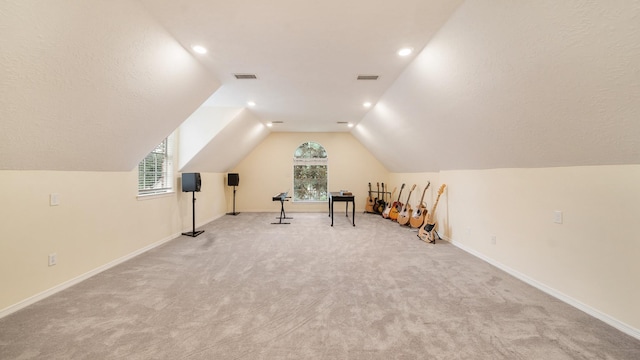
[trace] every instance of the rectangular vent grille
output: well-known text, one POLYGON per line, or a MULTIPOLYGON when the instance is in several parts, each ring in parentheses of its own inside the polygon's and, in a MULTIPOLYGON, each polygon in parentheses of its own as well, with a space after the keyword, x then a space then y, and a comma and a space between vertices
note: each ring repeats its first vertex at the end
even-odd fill
POLYGON ((237 78, 235 79, 257 79, 257 76, 254 74, 235 74, 233 75, 237 78))
POLYGON ((282 121, 272 121, 272 124, 281 124, 285 122, 282 121))
POLYGON ((337 124, 348 124, 348 122, 344 121, 338 121, 337 124))
POLYGON ((358 75, 357 78, 357 80, 378 80, 379 76, 377 75, 358 75))

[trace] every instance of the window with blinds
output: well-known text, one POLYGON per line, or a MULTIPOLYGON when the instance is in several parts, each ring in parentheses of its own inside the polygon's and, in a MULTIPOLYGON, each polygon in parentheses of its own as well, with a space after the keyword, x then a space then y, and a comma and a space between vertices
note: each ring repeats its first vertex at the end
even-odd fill
POLYGON ((151 151, 138 165, 138 195, 148 195, 159 194, 173 191, 173 172, 172 149, 172 136, 166 138, 151 151))
POLYGON ((326 151, 320 144, 313 142, 306 142, 299 146, 294 153, 293 166, 294 192, 293 201, 327 201, 327 187, 328 159, 326 151))

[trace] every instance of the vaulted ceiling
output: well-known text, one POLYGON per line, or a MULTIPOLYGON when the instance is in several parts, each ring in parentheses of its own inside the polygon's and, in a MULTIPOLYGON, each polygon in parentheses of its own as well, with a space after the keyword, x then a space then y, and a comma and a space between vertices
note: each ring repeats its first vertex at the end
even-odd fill
POLYGON ((0 126, 0 169, 129 171, 163 138, 180 126, 180 168, 185 171, 226 172, 273 131, 349 131, 392 172, 410 172, 511 167, 535 167, 640 163, 640 4, 636 1, 595 2, 567 1, 475 1, 415 0, 377 1, 368 0, 307 2, 295 1, 120 0, 108 2, 11 0, 0 3, 0 126), (404 46, 414 49, 412 54, 403 58, 395 53, 404 46), (257 80, 239 80, 233 74, 256 74, 257 80), (231 156, 219 152, 231 144, 238 150, 231 156), (379 75, 378 80, 356 80, 358 75, 379 75), (207 54, 193 52, 192 45, 206 46, 207 54))

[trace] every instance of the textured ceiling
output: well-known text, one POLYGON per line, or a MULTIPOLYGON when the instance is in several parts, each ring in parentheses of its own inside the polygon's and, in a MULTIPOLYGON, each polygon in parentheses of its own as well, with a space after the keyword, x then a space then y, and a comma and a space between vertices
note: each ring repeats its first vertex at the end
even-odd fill
POLYGON ((137 1, 54 1, 18 0, 0 2, 0 80, 0 169, 59 170, 93 170, 126 171, 134 169, 142 158, 175 129, 219 86, 219 82, 161 26, 157 23, 137 1))
POLYGON ((233 144, 237 154, 248 154, 269 132, 260 124, 280 120, 270 131, 348 131, 336 121, 357 122, 351 133, 392 172, 420 172, 461 169, 622 164, 640 164, 640 2, 620 0, 605 2, 561 1, 514 2, 489 0, 459 1, 331 1, 317 2, 287 1, 123 0, 110 2, 9 0, 0 2, 0 126, 0 169, 130 171, 163 138, 183 123, 195 136, 182 166, 191 171, 225 172, 242 159, 240 155, 225 159, 220 150, 233 144), (234 117, 189 118, 207 108, 233 108, 234 117), (410 58, 399 58, 394 51, 403 46, 412 46, 417 51, 410 58), (210 48, 205 57, 193 53, 189 47, 198 42, 210 48), (380 81, 356 82, 356 74, 379 74, 380 81), (258 81, 236 80, 232 73, 257 73, 258 81), (361 106, 364 100, 376 103, 369 111, 361 106), (249 99, 257 102, 256 108, 244 109, 249 99))
POLYGON ((449 169, 470 169, 618 164, 640 164, 640 2, 622 1, 609 2, 537 1, 511 3, 486 0, 465 2, 426 47, 408 67, 352 133, 393 172, 416 172, 449 169), (390 151, 386 144, 395 144, 396 151, 390 151))
POLYGON ((250 110, 263 122, 283 121, 273 127, 271 131, 350 131, 347 127, 336 122, 359 122, 368 109, 361 105, 366 101, 375 103, 412 59, 399 57, 396 52, 403 47, 413 47, 418 53, 461 2, 448 0, 396 0, 392 1, 350 0, 299 1, 287 0, 260 1, 250 0, 224 1, 196 0, 141 0, 146 7, 185 48, 190 49, 193 44, 201 44, 210 50, 206 55, 196 55, 223 84, 204 105, 210 106, 233 107, 245 107, 248 100, 258 104, 250 110), (380 74, 378 81, 356 81, 357 74, 380 74), (257 74, 258 80, 236 80, 234 73, 257 74))

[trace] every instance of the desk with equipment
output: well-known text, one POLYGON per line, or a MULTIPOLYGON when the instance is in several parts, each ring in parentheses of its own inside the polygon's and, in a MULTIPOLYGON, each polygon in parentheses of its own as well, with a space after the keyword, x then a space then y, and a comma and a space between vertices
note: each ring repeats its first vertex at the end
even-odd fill
POLYGON ((342 192, 330 192, 329 195, 328 205, 329 207, 329 215, 331 218, 331 226, 333 226, 334 202, 346 202, 345 214, 348 218, 348 205, 350 201, 352 204, 352 222, 355 227, 355 199, 354 195, 350 192, 340 191, 342 192))
POLYGON ((280 201, 281 203, 281 208, 280 217, 275 219, 279 219, 279 222, 274 222, 270 224, 291 224, 288 222, 282 222, 283 219, 293 219, 290 217, 286 217, 286 214, 284 208, 284 202, 291 198, 287 196, 288 192, 282 192, 272 197, 272 201, 280 201))

